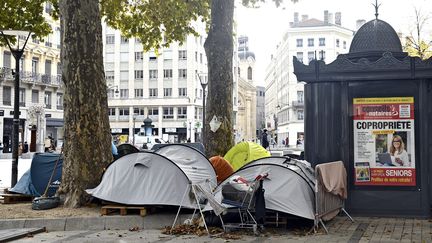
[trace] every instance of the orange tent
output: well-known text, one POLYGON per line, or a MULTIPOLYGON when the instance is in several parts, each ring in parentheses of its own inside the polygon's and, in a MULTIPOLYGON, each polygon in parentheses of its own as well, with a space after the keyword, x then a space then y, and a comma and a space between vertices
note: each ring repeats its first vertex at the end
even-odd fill
POLYGON ((223 181, 231 175, 232 175, 234 171, 233 168, 229 162, 225 160, 222 156, 215 156, 210 158, 210 161, 214 168, 216 172, 217 176, 217 182, 218 184, 223 181))

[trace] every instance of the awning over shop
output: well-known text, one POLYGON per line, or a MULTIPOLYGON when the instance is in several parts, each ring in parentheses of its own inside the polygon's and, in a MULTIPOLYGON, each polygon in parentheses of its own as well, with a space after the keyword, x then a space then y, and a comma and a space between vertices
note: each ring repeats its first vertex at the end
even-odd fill
POLYGON ((63 127, 64 125, 64 120, 59 118, 46 118, 46 126, 55 127, 63 127))

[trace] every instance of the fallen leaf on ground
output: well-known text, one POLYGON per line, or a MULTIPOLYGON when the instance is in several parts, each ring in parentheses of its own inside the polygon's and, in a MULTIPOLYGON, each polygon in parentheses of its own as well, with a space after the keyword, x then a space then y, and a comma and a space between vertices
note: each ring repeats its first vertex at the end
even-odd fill
POLYGON ((139 227, 137 226, 130 228, 129 231, 139 231, 139 227))
MULTIPOLYGON (((163 234, 180 235, 193 235, 202 236, 207 235, 207 231, 204 227, 200 226, 198 224, 194 224, 190 225, 178 225, 171 229, 170 225, 161 230, 163 234)), ((242 231, 238 231, 234 233, 224 233, 224 232, 221 228, 213 227, 209 227, 209 232, 212 238, 213 237, 220 238, 230 240, 237 240, 242 238, 242 235, 246 234, 246 233, 242 231)))

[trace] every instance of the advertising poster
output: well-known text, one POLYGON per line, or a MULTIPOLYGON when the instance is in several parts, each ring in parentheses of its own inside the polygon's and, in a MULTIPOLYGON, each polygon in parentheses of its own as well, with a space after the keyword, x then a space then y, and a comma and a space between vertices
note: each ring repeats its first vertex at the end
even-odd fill
POLYGON ((355 185, 380 186, 416 186, 415 154, 414 111, 414 97, 382 97, 378 98, 353 98, 354 162, 354 167, 355 185))

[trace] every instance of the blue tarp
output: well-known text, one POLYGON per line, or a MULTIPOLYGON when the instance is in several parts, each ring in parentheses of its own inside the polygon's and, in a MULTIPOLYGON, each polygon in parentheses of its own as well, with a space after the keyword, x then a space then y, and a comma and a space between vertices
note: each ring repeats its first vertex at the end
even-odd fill
MULTIPOLYGON (((10 191, 22 194, 36 196, 34 197, 41 196, 44 192, 49 180, 54 169, 55 164, 60 155, 55 153, 36 153, 33 158, 30 169, 22 176, 18 182, 10 191)), ((48 190, 47 196, 53 196, 56 192, 59 186, 61 181, 62 171, 62 167, 63 159, 60 159, 55 172, 51 183, 48 190)))
POLYGON ((30 169, 25 172, 15 186, 8 191, 10 191, 26 195, 32 195, 39 196, 39 195, 31 182, 30 173, 30 169))

